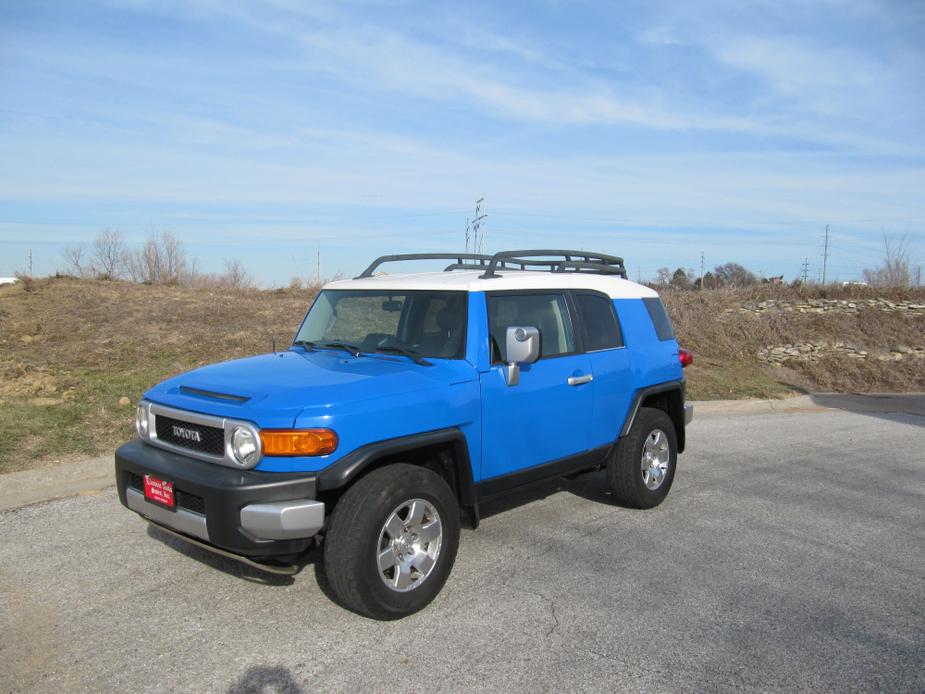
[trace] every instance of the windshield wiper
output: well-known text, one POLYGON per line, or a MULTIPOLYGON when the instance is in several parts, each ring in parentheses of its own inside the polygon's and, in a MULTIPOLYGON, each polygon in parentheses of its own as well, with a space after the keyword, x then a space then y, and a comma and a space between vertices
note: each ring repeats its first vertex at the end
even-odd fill
POLYGON ((311 341, 305 340, 296 340, 291 344, 294 346, 302 346, 308 351, 315 351, 316 343, 311 341))
POLYGON ((409 358, 419 365, 428 366, 432 366, 433 364, 425 359, 417 352, 407 348, 396 346, 387 346, 385 347, 377 347, 375 351, 378 352, 387 352, 400 354, 409 358))
POLYGON ((339 349, 347 352, 355 357, 359 357, 362 351, 358 346, 344 342, 334 341, 336 342, 331 342, 315 343, 314 346, 324 349, 339 349))

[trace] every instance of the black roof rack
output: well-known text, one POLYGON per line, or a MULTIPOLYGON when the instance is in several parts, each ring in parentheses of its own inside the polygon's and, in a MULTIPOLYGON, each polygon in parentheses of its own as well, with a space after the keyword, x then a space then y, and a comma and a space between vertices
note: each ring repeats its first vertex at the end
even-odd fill
POLYGON ((485 269, 494 256, 489 255, 470 253, 419 253, 417 254, 403 254, 382 256, 373 261, 356 279, 372 277, 375 270, 384 263, 417 260, 454 260, 455 262, 446 267, 444 271, 448 271, 464 269, 485 269), (467 261, 478 261, 476 262, 465 262, 467 261))
POLYGON ((490 279, 498 276, 497 269, 532 270, 543 270, 553 272, 584 272, 598 274, 613 274, 626 279, 627 275, 623 258, 599 253, 570 250, 560 250, 540 249, 538 250, 520 250, 499 252, 492 257, 487 269, 479 279, 490 279))
POLYGON ((627 277, 623 259, 619 257, 604 254, 570 250, 516 250, 500 252, 492 255, 469 253, 423 253, 390 255, 382 256, 373 261, 356 279, 372 277, 376 269, 383 263, 419 260, 454 260, 443 271, 464 270, 485 270, 479 279, 487 279, 498 277, 497 270, 567 272, 582 272, 598 274, 613 274, 623 278, 627 277))

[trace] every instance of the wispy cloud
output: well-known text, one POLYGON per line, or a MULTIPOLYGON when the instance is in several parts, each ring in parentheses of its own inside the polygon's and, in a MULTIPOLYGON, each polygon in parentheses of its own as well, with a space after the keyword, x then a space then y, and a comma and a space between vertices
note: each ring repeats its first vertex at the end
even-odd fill
MULTIPOLYGON (((688 2, 635 7, 539 5, 515 20, 507 7, 489 4, 444 7, 261 0, 257 2, 205 0, 112 0, 103 6, 72 10, 58 22, 10 21, 0 48, 0 86, 8 96, 0 111, 0 205, 42 222, 42 209, 82 222, 114 209, 110 224, 187 223, 191 239, 203 237, 201 224, 219 225, 238 244, 266 235, 259 220, 271 219, 279 240, 353 238, 363 247, 410 241, 397 230, 420 213, 444 215, 414 227, 435 234, 415 236, 411 242, 450 243, 453 224, 462 227, 471 199, 484 194, 499 213, 490 226, 504 243, 567 231, 576 244, 596 244, 613 232, 614 243, 629 244, 633 228, 671 239, 679 256, 709 242, 722 249, 735 232, 740 248, 792 244, 824 219, 907 220, 925 229, 925 107, 921 82, 925 49, 909 39, 920 13, 910 7, 905 24, 877 3, 735 3, 718 0, 694 9, 688 2), (390 211, 406 221, 389 222, 390 211)), ((857 222, 856 238, 880 236, 882 221, 857 222)), ((632 252, 653 255, 655 247, 639 244, 632 252)))

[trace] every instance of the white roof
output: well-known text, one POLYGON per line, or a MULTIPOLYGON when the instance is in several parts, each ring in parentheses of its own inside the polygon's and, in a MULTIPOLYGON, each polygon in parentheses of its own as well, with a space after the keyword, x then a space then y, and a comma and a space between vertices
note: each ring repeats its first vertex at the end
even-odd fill
POLYGON ((612 275, 596 274, 585 272, 551 272, 508 270, 499 269, 496 277, 489 279, 478 279, 483 271, 458 271, 403 274, 380 274, 368 278, 340 280, 327 283, 323 289, 354 290, 451 290, 477 292, 483 291, 542 289, 587 289, 602 292, 615 299, 657 297, 657 292, 645 286, 612 275))

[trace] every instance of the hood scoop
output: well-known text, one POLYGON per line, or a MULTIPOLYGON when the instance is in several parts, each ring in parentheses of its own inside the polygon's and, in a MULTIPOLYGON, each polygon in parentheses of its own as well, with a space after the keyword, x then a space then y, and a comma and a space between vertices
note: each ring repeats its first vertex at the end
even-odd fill
POLYGON ((251 399, 251 397, 232 394, 221 393, 189 386, 181 385, 179 388, 180 393, 191 396, 213 399, 239 404, 243 404, 251 399))

